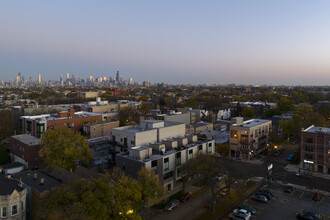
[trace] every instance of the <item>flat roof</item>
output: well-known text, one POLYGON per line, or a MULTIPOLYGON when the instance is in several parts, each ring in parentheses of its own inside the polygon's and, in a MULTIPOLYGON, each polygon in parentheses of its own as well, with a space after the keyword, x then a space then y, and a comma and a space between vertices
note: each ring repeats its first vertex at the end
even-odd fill
POLYGON ((271 122, 271 120, 259 119, 253 119, 245 121, 243 123, 239 124, 233 124, 233 126, 242 127, 250 128, 251 127, 259 125, 264 123, 271 122))
MULTIPOLYGON (((42 121, 59 120, 65 119, 79 117, 83 117, 94 116, 103 115, 99 113, 88 112, 84 111, 74 112, 74 116, 59 118, 57 114, 48 114, 32 116, 21 116, 21 118, 30 119, 32 119, 42 121)), ((66 112, 65 110, 64 112, 66 112)))
POLYGON ((304 132, 309 132, 314 133, 321 132, 323 133, 330 134, 330 128, 324 127, 318 127, 313 125, 309 127, 304 130, 304 132))
POLYGON ((20 184, 16 181, 12 179, 8 179, 8 178, 1 175, 0 176, 0 195, 8 195, 12 194, 13 191, 16 190, 20 192, 24 189, 18 185, 20 184))
POLYGON ((40 143, 40 139, 37 138, 29 134, 22 134, 20 135, 16 135, 11 137, 29 146, 33 146, 41 144, 40 143))
POLYGON ((24 164, 17 162, 13 162, 15 163, 8 163, 0 166, 2 169, 12 169, 13 168, 24 167, 24 164))
POLYGON ((26 170, 28 171, 23 171, 15 174, 11 174, 17 179, 19 179, 21 178, 23 183, 35 189, 39 192, 44 192, 61 185, 62 183, 61 181, 46 174, 42 172, 38 171, 26 170), (34 173, 37 173, 37 179, 34 179, 34 173), (41 184, 41 178, 44 178, 44 184, 41 184))
POLYGON ((141 125, 130 126, 126 126, 122 127, 112 128, 112 131, 119 130, 128 132, 133 133, 145 132, 146 131, 155 130, 159 128, 170 127, 170 126, 181 125, 179 124, 185 125, 184 123, 172 122, 165 121, 159 120, 146 120, 141 122, 154 123, 159 123, 163 122, 165 126, 153 128, 142 128, 141 125))

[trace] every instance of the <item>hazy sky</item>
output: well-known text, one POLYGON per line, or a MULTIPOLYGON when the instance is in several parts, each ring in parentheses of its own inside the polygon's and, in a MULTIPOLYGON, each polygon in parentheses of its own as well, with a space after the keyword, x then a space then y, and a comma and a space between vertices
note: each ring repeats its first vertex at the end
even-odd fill
POLYGON ((117 69, 125 78, 132 77, 134 81, 148 80, 152 82, 185 83, 217 83, 221 84, 232 83, 247 84, 330 85, 330 0, 230 0, 224 1, 162 0, 102 1, 64 0, 48 1, 42 0, 16 1, 0 1, 0 80, 8 80, 19 72, 26 77, 32 76, 34 80, 40 72, 45 79, 58 79, 67 72, 85 78, 90 75, 99 76, 114 76, 117 69))

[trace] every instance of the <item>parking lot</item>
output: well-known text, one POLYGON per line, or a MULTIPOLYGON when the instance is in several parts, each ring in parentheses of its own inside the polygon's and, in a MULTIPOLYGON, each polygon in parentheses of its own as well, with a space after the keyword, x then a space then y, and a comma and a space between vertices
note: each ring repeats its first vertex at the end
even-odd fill
POLYGON ((295 189, 290 193, 285 193, 283 186, 274 183, 265 187, 267 189, 271 191, 276 195, 266 203, 260 203, 250 199, 244 202, 253 207, 257 210, 257 213, 251 216, 251 219, 263 219, 276 220, 280 219, 287 220, 292 220, 297 219, 295 215, 297 210, 302 209, 316 210, 324 219, 330 220, 330 197, 322 196, 320 201, 316 201, 312 200, 313 192, 308 192, 295 189))

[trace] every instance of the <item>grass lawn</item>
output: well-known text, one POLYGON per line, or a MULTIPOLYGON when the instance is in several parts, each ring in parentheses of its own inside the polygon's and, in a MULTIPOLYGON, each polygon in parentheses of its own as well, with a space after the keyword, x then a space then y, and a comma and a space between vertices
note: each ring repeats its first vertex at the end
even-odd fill
POLYGON ((0 147, 0 165, 5 164, 9 162, 9 158, 7 150, 7 145, 1 144, 0 147))

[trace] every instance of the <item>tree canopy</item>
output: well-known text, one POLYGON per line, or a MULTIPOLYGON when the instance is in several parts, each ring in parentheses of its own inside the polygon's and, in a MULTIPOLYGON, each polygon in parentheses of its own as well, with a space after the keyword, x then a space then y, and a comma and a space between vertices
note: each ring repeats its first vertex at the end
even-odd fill
POLYGON ((64 126, 56 127, 57 128, 47 130, 43 135, 41 141, 41 149, 39 153, 40 157, 44 158, 45 162, 51 167, 53 168, 57 166, 61 167, 67 170, 75 170, 77 165, 77 160, 87 164, 92 159, 92 155, 89 147, 84 137, 77 133, 73 133, 70 129, 64 126))

